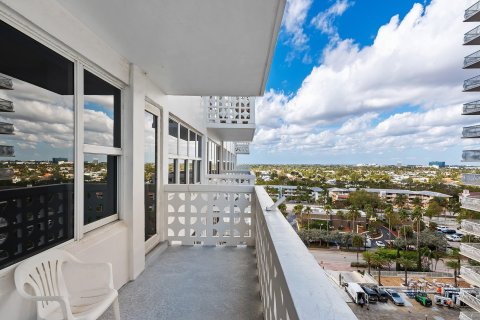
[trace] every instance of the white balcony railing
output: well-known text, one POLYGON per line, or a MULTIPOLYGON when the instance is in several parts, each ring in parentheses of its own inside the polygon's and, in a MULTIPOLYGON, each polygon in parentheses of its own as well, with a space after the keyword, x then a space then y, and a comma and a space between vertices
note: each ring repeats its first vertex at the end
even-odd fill
POLYGON ((240 125, 255 124, 255 97, 237 97, 215 96, 208 96, 203 98, 207 109, 207 126, 212 124, 229 126, 236 125, 240 125))
POLYGON ((323 271, 288 222, 282 215, 278 209, 271 211, 264 209, 274 204, 263 187, 256 186, 256 193, 256 247, 258 274, 265 319, 316 319, 320 318, 349 320, 357 318, 341 297, 323 271))
POLYGON ((237 142, 235 145, 235 153, 238 154, 250 154, 249 148, 250 144, 249 142, 237 142))
POLYGON ((480 186, 480 174, 463 174, 462 177, 462 183, 466 185, 480 186))
POLYGON ((167 229, 167 239, 171 242, 177 241, 185 245, 219 245, 236 246, 240 245, 255 246, 259 282, 265 319, 317 319, 320 315, 327 319, 337 319, 352 320, 357 318, 340 295, 288 222, 278 209, 266 211, 273 203, 263 187, 243 186, 175 185, 166 185, 165 189, 167 229))
POLYGON ((252 211, 253 186, 221 186, 199 185, 166 185, 165 190, 167 225, 166 235, 169 241, 174 243, 178 242, 183 245, 225 245, 230 246, 245 245, 254 246, 254 223, 252 211))
POLYGON ((460 320, 480 320, 480 313, 476 312, 460 312, 459 319, 460 320))
POLYGON ((461 289, 460 293, 460 297, 461 301, 465 303, 477 311, 480 312, 480 299, 476 298, 480 296, 480 290, 478 289, 461 289))
POLYGON ((461 266, 460 273, 462 278, 463 278, 469 283, 478 286, 480 285, 480 267, 468 266, 461 266))
POLYGON ((479 261, 480 261, 480 243, 461 243, 460 246, 460 252, 462 255, 474 260, 479 261))
POLYGON ((480 35, 480 26, 477 26, 477 27, 471 30, 466 33, 465 32, 464 39, 464 44, 465 44, 476 38, 480 35))
MULTIPOLYGON (((462 137, 465 138, 475 138, 480 137, 480 125, 476 125, 474 126, 464 127, 462 133, 462 137)), ((480 86, 480 81, 479 84, 480 86)))
POLYGON ((475 114, 480 113, 480 100, 478 100, 476 101, 470 102, 463 105, 463 114, 466 115, 471 114, 475 114))
POLYGON ((480 11, 480 1, 471 6, 465 10, 464 17, 465 20, 467 20, 480 11))
POLYGON ((480 285, 480 267, 464 266, 463 265, 460 269, 460 273, 465 280, 466 281, 471 284, 478 286, 480 285))
POLYGON ((477 51, 469 55, 464 58, 464 68, 465 68, 474 64, 480 61, 480 51, 477 51))
POLYGON ((206 174, 207 183, 211 185, 254 185, 256 180, 256 175, 248 173, 234 173, 212 174, 206 174))
MULTIPOLYGON (((480 211, 480 198, 475 197, 471 196, 460 196, 460 200, 462 208, 475 211, 480 211)), ((474 222, 473 222, 469 220, 466 220, 462 221, 462 228, 463 228, 464 223, 466 227, 471 227, 474 222)), ((478 230, 479 237, 480 235, 480 229, 476 229, 478 230)))
POLYGON ((467 162, 480 162, 480 150, 463 150, 462 153, 462 161, 467 162))

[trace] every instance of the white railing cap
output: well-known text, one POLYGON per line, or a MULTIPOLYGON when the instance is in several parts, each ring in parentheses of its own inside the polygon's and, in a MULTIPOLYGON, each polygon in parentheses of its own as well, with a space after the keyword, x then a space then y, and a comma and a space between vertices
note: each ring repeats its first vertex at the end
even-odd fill
POLYGON ((274 203, 262 186, 255 187, 259 203, 261 208, 257 208, 264 215, 269 232, 282 269, 277 271, 283 273, 299 319, 307 320, 314 319, 324 319, 353 320, 357 318, 334 286, 316 260, 278 209, 273 211, 265 211, 265 208, 270 206, 274 203))

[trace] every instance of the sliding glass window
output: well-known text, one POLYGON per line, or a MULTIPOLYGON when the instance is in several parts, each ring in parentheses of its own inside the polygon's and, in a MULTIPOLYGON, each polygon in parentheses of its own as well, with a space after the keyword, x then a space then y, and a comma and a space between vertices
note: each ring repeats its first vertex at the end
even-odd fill
POLYGON ((73 204, 74 178, 74 63, 1 21, 0 22, 0 38, 3 46, 0 52, 0 250, 0 270, 28 257, 73 238, 74 222, 74 208, 73 204))

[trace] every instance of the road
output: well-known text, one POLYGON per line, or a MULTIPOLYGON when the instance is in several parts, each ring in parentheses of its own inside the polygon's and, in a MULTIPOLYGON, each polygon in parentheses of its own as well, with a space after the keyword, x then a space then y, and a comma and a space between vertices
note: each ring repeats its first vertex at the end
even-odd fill
POLYGON ((376 243, 376 241, 381 241, 386 244, 385 240, 395 240, 395 235, 388 230, 389 229, 385 227, 381 227, 379 231, 383 234, 382 235, 379 239, 372 239, 372 249, 376 248, 378 247, 376 243))

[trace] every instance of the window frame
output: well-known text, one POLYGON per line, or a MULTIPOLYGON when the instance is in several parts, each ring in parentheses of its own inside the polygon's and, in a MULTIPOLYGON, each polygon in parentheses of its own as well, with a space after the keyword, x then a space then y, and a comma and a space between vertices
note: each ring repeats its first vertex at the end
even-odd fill
MULTIPOLYGON (((190 165, 187 165, 191 162, 194 175, 193 184, 199 184, 202 182, 196 178, 200 173, 195 172, 198 170, 193 166, 200 161, 200 167, 203 160, 202 155, 197 152, 199 148, 203 154, 203 149, 199 146, 198 137, 201 137, 201 141, 203 143, 204 135, 177 117, 170 113, 167 122, 174 121, 178 123, 177 138, 177 154, 172 154, 168 149, 167 162, 168 164, 170 160, 176 160, 176 166, 174 166, 175 174, 175 183, 169 183, 168 179, 165 183, 172 185, 191 185, 190 180, 190 165), (186 155, 180 155, 180 135, 181 127, 187 128, 187 146, 186 155), (180 171, 181 163, 183 163, 185 167, 185 183, 181 183, 180 178, 180 171), (194 156, 190 156, 190 147, 193 142, 194 156), (191 142, 191 136, 194 132, 195 140, 191 142)), ((168 133, 169 137, 170 133, 168 133)))
POLYGON ((120 198, 121 190, 121 163, 123 154, 124 132, 120 129, 120 147, 85 144, 84 113, 84 95, 84 71, 87 71, 120 90, 120 107, 118 111, 120 114, 120 128, 124 127, 125 86, 118 81, 114 81, 109 77, 105 77, 104 72, 99 72, 98 68, 94 68, 76 59, 75 75, 74 76, 76 81, 75 86, 75 119, 75 134, 75 158, 75 179, 78 183, 74 185, 75 190, 74 195, 75 207, 77 214, 74 219, 75 223, 74 228, 76 235, 76 239, 82 239, 85 234, 112 222, 119 220, 121 209, 122 211, 120 198), (84 176, 84 166, 85 154, 95 154, 109 156, 115 156, 117 163, 116 173, 117 180, 115 194, 116 192, 116 204, 117 212, 113 214, 88 224, 85 224, 84 217, 85 213, 84 200, 85 195, 84 190, 85 185, 84 176))

